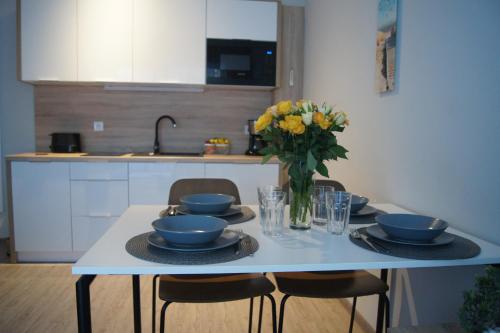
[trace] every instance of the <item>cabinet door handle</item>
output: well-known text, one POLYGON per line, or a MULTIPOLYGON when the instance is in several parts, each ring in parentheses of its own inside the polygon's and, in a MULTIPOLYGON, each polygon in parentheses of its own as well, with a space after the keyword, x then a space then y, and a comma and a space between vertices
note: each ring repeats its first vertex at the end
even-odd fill
POLYGON ((112 217, 111 213, 99 214, 95 214, 89 213, 89 215, 87 216, 94 218, 107 218, 112 217))
POLYGON ((289 86, 292 87, 294 86, 294 69, 291 69, 289 73, 289 86))

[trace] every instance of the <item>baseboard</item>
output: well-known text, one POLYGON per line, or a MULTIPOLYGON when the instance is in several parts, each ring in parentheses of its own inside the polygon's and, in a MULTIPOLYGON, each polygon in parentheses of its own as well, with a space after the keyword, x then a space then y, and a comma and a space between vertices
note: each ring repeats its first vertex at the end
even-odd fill
MULTIPOLYGON (((363 316, 359 311, 356 311, 355 318, 355 322, 362 328, 364 332, 372 333, 376 333, 374 329, 363 316)), ((346 309, 349 313, 351 312, 352 304, 346 299, 339 299, 343 307, 347 308, 346 309)))
POLYGON ((84 252, 32 252, 25 251, 16 253, 17 261, 19 263, 23 262, 24 263, 74 263, 82 256, 84 252))

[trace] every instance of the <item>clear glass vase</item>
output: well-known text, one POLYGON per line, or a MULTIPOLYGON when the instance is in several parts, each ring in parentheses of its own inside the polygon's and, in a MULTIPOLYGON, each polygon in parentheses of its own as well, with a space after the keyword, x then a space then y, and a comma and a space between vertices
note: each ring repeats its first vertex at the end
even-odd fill
POLYGON ((294 178, 290 176, 290 228, 295 229, 310 229, 313 218, 313 202, 312 198, 313 186, 313 174, 306 171, 299 177, 294 178))

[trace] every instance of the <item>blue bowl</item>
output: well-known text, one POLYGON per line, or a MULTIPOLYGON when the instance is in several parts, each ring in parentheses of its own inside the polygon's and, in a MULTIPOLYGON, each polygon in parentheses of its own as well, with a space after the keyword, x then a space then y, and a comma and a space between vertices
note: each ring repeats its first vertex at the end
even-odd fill
POLYGON ((448 223, 442 220, 427 216, 408 214, 386 214, 374 217, 376 221, 383 230, 385 232, 391 237, 404 240, 421 241, 430 241, 443 233, 448 226, 448 223))
POLYGON ((359 211, 364 208, 369 201, 369 199, 368 198, 356 195, 353 194, 351 198, 351 210, 349 210, 353 213, 355 213, 359 211))
POLYGON ((225 220, 219 218, 207 216, 183 215, 166 217, 153 221, 152 225, 156 232, 162 236, 167 242, 175 244, 192 246, 211 242, 216 240, 222 233, 227 224, 225 220))
POLYGON ((226 211, 232 204, 235 200, 234 196, 223 194, 216 194, 207 193, 203 194, 193 194, 184 196, 180 198, 180 202, 188 208, 191 212, 199 214, 203 214, 220 213, 226 211))

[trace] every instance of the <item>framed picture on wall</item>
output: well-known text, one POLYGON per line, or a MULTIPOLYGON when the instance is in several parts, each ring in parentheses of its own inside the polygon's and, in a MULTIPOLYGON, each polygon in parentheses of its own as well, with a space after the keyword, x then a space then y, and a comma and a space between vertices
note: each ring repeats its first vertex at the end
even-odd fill
POLYGON ((378 20, 376 42, 376 88, 377 92, 382 93, 394 90, 395 84, 396 50, 397 16, 397 0, 379 0, 378 7, 378 20))

